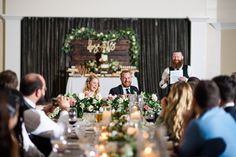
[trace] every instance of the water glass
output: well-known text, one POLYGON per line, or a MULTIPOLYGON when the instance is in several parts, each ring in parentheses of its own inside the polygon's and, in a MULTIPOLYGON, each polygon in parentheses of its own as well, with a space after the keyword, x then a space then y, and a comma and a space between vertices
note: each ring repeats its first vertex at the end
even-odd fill
POLYGON ((95 116, 96 121, 98 124, 101 120, 102 122, 102 112, 98 111, 96 111, 95 116))
POLYGON ((63 152, 65 151, 67 146, 67 142, 66 138, 62 135, 60 136, 55 136, 51 137, 51 141, 53 152, 61 153, 65 153, 63 152))

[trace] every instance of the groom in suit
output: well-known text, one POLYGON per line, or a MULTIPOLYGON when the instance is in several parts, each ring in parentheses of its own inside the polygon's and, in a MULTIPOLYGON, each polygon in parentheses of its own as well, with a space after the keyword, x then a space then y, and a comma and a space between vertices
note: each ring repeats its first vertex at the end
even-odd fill
POLYGON ((140 93, 137 87, 131 85, 132 83, 132 72, 128 70, 123 70, 120 75, 121 83, 122 84, 118 86, 111 89, 109 93, 109 94, 113 95, 117 95, 132 94, 138 94, 140 93))

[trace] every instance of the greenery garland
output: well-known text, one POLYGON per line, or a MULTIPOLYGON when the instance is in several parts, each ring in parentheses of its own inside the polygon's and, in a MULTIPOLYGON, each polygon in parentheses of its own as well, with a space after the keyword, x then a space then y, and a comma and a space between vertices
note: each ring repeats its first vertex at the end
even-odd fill
POLYGON ((139 60, 140 50, 140 46, 138 42, 136 33, 131 29, 127 29, 115 31, 112 31, 105 34, 101 32, 99 33, 94 30, 95 29, 83 27, 82 28, 72 29, 71 33, 66 35, 66 38, 64 42, 63 48, 62 48, 66 54, 67 53, 71 51, 71 43, 73 40, 84 39, 88 40, 89 39, 93 40, 108 41, 112 41, 117 42, 122 39, 128 39, 130 43, 130 50, 129 48, 131 59, 131 65, 136 66, 138 66, 139 60))

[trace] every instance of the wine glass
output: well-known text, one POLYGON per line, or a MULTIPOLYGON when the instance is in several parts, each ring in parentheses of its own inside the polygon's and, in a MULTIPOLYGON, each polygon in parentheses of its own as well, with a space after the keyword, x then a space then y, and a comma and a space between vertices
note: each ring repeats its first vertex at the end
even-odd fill
POLYGON ((77 109, 75 108, 70 108, 68 115, 69 113, 69 124, 73 125, 71 126, 74 127, 74 125, 77 121, 77 109))
POLYGON ((155 112, 148 112, 146 116, 145 117, 146 122, 147 121, 149 126, 153 125, 155 123, 156 119, 156 117, 155 112))

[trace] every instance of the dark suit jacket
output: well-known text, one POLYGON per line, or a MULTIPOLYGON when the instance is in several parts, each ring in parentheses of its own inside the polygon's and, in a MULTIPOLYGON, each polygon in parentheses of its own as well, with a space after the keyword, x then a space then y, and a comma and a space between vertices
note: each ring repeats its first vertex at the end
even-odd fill
POLYGON ((231 115, 234 119, 236 122, 236 106, 232 106, 234 107, 227 107, 223 109, 226 111, 226 112, 231 114, 231 115))
MULTIPOLYGON (((124 94, 123 91, 122 85, 118 85, 120 86, 115 87, 111 89, 110 88, 109 94, 114 95, 123 95, 124 94)), ((140 94, 140 93, 137 87, 134 86, 130 86, 130 90, 131 94, 136 94, 134 93, 140 94)))

